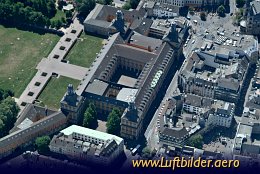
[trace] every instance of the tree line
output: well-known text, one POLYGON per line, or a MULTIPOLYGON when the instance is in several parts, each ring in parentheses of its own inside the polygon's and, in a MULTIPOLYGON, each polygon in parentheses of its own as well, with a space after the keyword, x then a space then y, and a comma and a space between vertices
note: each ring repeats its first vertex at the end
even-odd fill
POLYGON ((128 0, 122 8, 126 10, 132 9, 136 9, 140 1, 141 0, 128 0))
MULTIPOLYGON (((117 135, 119 136, 120 134, 120 129, 121 117, 122 113, 121 112, 118 108, 114 108, 109 114, 107 120, 106 126, 107 128, 106 132, 110 134, 117 135)), ((92 103, 90 103, 86 110, 84 114, 83 122, 83 126, 92 129, 96 129, 98 126, 98 117, 95 105, 92 103)))
POLYGON ((7 135, 12 128, 13 128, 14 124, 16 121, 17 116, 19 112, 19 108, 15 102, 14 99, 10 98, 12 97, 14 93, 12 92, 13 91, 0 89, 0 138, 7 135))
POLYGON ((0 5, 0 23, 11 24, 27 24, 40 26, 44 27, 45 26, 50 26, 51 23, 50 20, 56 13, 55 1, 53 0, 1 0, 0 5))
POLYGON ((96 2, 95 0, 75 0, 76 6, 76 8, 80 15, 81 16, 84 18, 95 8, 96 2))

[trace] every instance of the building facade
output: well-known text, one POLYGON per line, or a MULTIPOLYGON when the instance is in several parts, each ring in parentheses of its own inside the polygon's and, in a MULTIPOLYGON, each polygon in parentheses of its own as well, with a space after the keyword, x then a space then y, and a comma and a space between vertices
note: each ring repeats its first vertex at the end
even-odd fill
MULTIPOLYGON (((141 11, 118 11, 116 8, 112 7, 98 5, 85 20, 86 25, 91 20, 105 20, 115 12, 117 17, 111 21, 125 21, 117 24, 117 33, 112 35, 108 38, 108 42, 101 50, 97 57, 97 65, 94 64, 89 74, 93 74, 83 79, 81 84, 86 87, 77 93, 84 98, 84 103, 93 102, 96 106, 99 113, 103 115, 107 115, 111 112, 113 108, 117 108, 122 112, 121 123, 121 128, 120 135, 125 138, 130 139, 138 139, 143 129, 143 121, 151 104, 155 99, 173 63, 179 59, 181 53, 184 37, 187 37, 188 26, 186 22, 181 26, 173 22, 160 33, 160 38, 155 38, 149 36, 151 26, 153 22, 150 18, 145 20, 144 15, 141 11)), ((90 29, 85 25, 85 31, 90 29)))
POLYGON ((74 125, 73 125, 63 130, 57 135, 54 136, 49 145, 50 151, 60 154, 65 155, 70 158, 76 160, 80 161, 84 163, 91 163, 98 164, 104 166, 108 166, 114 163, 124 152, 124 140, 117 136, 90 129, 74 125))
POLYGON ((81 117, 83 113, 84 105, 84 99, 83 97, 76 94, 73 88, 73 85, 71 84, 69 84, 67 88, 67 92, 66 93, 62 99, 60 103, 61 107, 61 111, 67 115, 68 119, 69 122, 75 124, 79 124, 82 120, 83 118, 81 117))
POLYGON ((47 113, 44 108, 37 106, 32 105, 34 104, 27 104, 26 107, 21 114, 20 117, 24 117, 28 118, 26 119, 19 124, 18 124, 16 128, 14 128, 10 134, 0 139, 0 159, 5 157, 13 153, 17 148, 21 148, 26 146, 32 144, 37 137, 46 135, 50 135, 66 127, 67 123, 67 118, 62 112, 58 111, 59 112, 48 110, 47 109, 47 113), (35 118, 42 118, 40 119, 33 119, 35 118))
POLYGON ((214 107, 213 105, 214 112, 209 114, 207 122, 208 127, 209 126, 220 126, 229 128, 231 126, 233 118, 234 118, 234 113, 235 105, 233 103, 229 103, 225 102, 223 103, 214 105, 217 107, 214 107))
POLYGON ((255 35, 259 35, 260 33, 260 1, 255 0, 251 2, 250 3, 250 4, 247 16, 246 23, 246 33, 255 35))
POLYGON ((180 7, 188 6, 191 7, 198 7, 207 6, 207 5, 209 6, 225 4, 227 2, 224 0, 150 0, 153 1, 161 3, 168 4, 180 7))
POLYGON ((180 72, 179 77, 179 84, 185 93, 190 93, 198 95, 203 97, 214 98, 219 100, 223 100, 229 102, 238 102, 242 88, 244 87, 244 83, 246 78, 249 67, 249 61, 247 57, 238 55, 233 57, 223 58, 226 56, 210 55, 199 51, 194 53, 187 61, 183 66, 180 72))

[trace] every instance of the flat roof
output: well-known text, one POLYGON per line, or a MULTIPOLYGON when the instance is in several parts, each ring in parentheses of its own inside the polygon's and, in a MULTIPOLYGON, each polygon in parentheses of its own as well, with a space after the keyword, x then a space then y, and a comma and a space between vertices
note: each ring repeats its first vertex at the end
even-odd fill
POLYGON ((139 89, 126 88, 122 88, 119 92, 116 98, 118 100, 126 102, 131 102, 135 100, 136 94, 138 90, 139 89))
POLYGON ((86 92, 95 94, 100 95, 102 96, 105 92, 108 86, 108 84, 104 82, 97 79, 96 78, 93 82, 88 85, 85 91, 86 92))
POLYGON ((72 125, 61 131, 63 134, 68 136, 73 134, 74 133, 82 134, 86 136, 94 137, 98 139, 104 140, 105 141, 113 139, 117 142, 117 144, 121 143, 123 140, 123 139, 117 136, 110 134, 98 131, 83 127, 75 125, 72 125))
POLYGON ((122 75, 118 81, 117 84, 126 85, 124 86, 134 87, 137 80, 138 79, 133 78, 128 76, 122 75))

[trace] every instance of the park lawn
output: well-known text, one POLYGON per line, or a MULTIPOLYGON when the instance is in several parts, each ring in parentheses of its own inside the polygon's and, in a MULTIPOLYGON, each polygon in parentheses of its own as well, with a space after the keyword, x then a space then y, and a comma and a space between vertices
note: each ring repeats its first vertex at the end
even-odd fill
POLYGON ((52 21, 61 20, 63 16, 65 19, 66 17, 65 13, 61 10, 57 9, 57 11, 54 17, 50 19, 52 21))
POLYGON ((26 31, 22 31, 15 28, 6 28, 0 25, 0 39, 1 37, 0 46, 0 88, 13 90, 15 93, 15 97, 19 97, 22 93, 37 71, 35 68, 40 61, 43 57, 47 57, 50 52, 56 44, 60 38, 56 35, 50 34, 46 34, 42 35, 35 33, 26 31))
POLYGON ((42 102, 41 105, 45 106, 46 104, 48 108, 55 109, 59 109, 60 107, 60 102, 65 93, 66 93, 68 84, 73 84, 74 89, 76 89, 80 82, 81 81, 77 80, 62 76, 61 76, 58 78, 52 77, 38 98, 38 100, 42 102))
POLYGON ((90 66, 96 57, 97 53, 99 53, 103 45, 102 43, 103 39, 101 38, 89 35, 87 35, 84 33, 82 33, 82 34, 73 47, 67 56, 66 59, 67 60, 72 64, 89 68, 90 66))

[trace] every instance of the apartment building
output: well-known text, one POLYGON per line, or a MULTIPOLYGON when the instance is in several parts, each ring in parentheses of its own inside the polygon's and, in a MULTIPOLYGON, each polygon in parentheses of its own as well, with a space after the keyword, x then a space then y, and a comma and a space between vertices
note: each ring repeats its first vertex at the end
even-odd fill
POLYGON ((208 127, 209 126, 220 126, 229 128, 230 127, 232 123, 232 119, 234 118, 234 113, 235 105, 232 103, 224 102, 220 101, 216 101, 212 106, 212 108, 214 111, 214 112, 209 114, 207 122, 208 127))
POLYGON ((58 134, 54 136, 49 145, 50 151, 60 154, 65 155, 70 158, 76 160, 80 161, 84 163, 92 163, 104 166, 108 166, 114 163, 124 152, 124 140, 117 136, 86 128, 75 125, 73 125, 63 130, 58 134))
POLYGON ((246 21, 246 33, 248 34, 259 35, 260 33, 260 2, 259 0, 255 0, 251 2, 250 3, 250 4, 248 12, 246 18, 247 16, 246 21))
POLYGON ((12 129, 10 134, 0 139, 0 159, 5 157, 13 153, 17 148, 21 148, 25 146, 29 145, 34 142, 37 137, 45 135, 50 135, 57 132, 63 128, 67 126, 67 117, 60 111, 54 111, 31 104, 27 104, 25 108, 21 114, 18 120, 15 127, 12 129))

